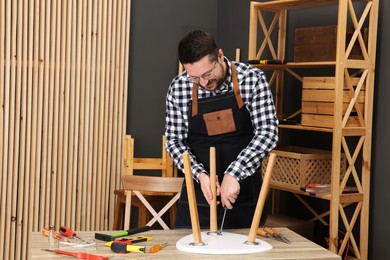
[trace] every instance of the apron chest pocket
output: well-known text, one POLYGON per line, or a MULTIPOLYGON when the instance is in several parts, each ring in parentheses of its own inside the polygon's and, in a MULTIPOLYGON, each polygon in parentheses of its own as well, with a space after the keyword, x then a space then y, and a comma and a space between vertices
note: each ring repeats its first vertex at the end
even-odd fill
POLYGON ((230 133, 236 131, 236 127, 234 121, 233 112, 231 108, 230 109, 226 109, 214 112, 207 113, 203 114, 203 119, 204 119, 208 135, 211 136, 221 134, 230 133))

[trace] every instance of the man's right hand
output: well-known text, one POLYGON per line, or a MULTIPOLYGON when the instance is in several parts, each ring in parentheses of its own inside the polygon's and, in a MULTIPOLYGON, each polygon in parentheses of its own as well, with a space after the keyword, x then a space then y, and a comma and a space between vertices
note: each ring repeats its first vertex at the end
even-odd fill
MULTIPOLYGON (((201 189, 205 198, 210 205, 211 200, 213 199, 213 195, 211 189, 210 183, 210 179, 209 175, 205 173, 201 173, 201 174, 198 179, 200 183, 201 189)), ((216 186, 217 184, 217 196, 219 193, 220 188, 217 180, 216 186)))

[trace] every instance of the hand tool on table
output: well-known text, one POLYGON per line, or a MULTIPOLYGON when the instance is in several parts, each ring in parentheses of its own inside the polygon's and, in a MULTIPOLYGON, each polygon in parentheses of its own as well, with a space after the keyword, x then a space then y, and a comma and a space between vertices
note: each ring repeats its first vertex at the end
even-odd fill
POLYGON ((286 243, 290 244, 291 242, 291 241, 284 237, 281 232, 280 232, 275 228, 271 228, 265 227, 264 230, 266 232, 273 237, 280 240, 281 241, 285 243, 286 243))
POLYGON ((132 252, 145 253, 146 251, 146 246, 141 246, 129 245, 122 243, 113 241, 110 247, 113 252, 118 253, 127 253, 132 252))
POLYGON ((225 206, 224 208, 224 212, 222 220, 220 229, 219 233, 222 233, 224 223, 227 210, 229 209, 225 206))
POLYGON ((107 256, 103 256, 86 253, 80 252, 72 252, 55 249, 43 249, 41 250, 52 252, 54 252, 58 254, 62 254, 70 256, 72 256, 78 259, 95 260, 108 260, 108 258, 107 256))
POLYGON ((151 237, 145 236, 140 236, 131 238, 126 238, 116 239, 116 240, 105 243, 105 246, 110 247, 113 242, 118 242, 124 244, 130 245, 136 243, 147 241, 151 241, 152 239, 151 237))
POLYGON ((86 241, 76 235, 77 234, 66 226, 61 226, 59 230, 61 235, 72 238, 76 238, 80 240, 85 242, 86 241))
MULTIPOLYGON (((55 232, 54 234, 54 238, 57 239, 69 242, 69 240, 65 237, 61 235, 60 234, 55 232)), ((48 236, 49 234, 49 229, 47 228, 43 228, 41 232, 42 232, 43 235, 48 236)))
POLYGON ((160 244, 153 246, 149 249, 149 253, 155 253, 161 250, 169 244, 167 243, 163 243, 161 244, 160 244))
POLYGON ((121 237, 138 233, 151 230, 150 229, 150 226, 144 226, 144 227, 121 231, 111 235, 99 233, 95 233, 95 239, 106 241, 106 242, 113 241, 118 238, 121 237))

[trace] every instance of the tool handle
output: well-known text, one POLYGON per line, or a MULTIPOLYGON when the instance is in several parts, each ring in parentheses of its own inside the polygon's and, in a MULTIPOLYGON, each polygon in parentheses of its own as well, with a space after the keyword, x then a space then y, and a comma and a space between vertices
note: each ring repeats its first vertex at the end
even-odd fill
MULTIPOLYGON (((55 233, 54 234, 54 238, 57 239, 63 240, 66 241, 67 239, 60 235, 61 234, 55 233)), ((47 228, 43 228, 42 230, 42 234, 46 236, 50 235, 49 234, 49 229, 47 228)))
POLYGON ((277 235, 271 228, 265 227, 264 230, 266 232, 270 235, 272 236, 276 236, 277 235))
POLYGON ((114 242, 113 242, 110 247, 113 252, 118 253, 125 253, 134 252, 145 253, 146 246, 141 246, 127 245, 122 243, 114 242))
POLYGON ((70 237, 74 238, 72 237, 76 236, 75 232, 70 229, 66 226, 61 226, 63 227, 60 227, 59 231, 61 232, 59 233, 65 236, 70 237))
POLYGON ((264 230, 259 228, 258 230, 257 228, 257 235, 265 237, 269 237, 269 234, 265 231, 264 230))
POLYGON ((281 236, 282 236, 282 233, 278 230, 275 228, 271 228, 271 229, 276 235, 281 236))
POLYGON ((159 244, 154 246, 149 249, 149 253, 154 253, 159 251, 165 247, 166 245, 167 247, 167 243, 163 243, 165 244, 159 244))

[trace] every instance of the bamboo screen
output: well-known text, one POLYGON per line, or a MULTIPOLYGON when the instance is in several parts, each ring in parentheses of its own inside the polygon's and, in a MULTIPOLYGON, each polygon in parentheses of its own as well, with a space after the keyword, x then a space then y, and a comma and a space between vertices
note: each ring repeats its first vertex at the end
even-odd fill
POLYGON ((57 229, 65 224, 73 230, 105 230, 112 227, 114 204, 113 190, 120 187, 122 142, 125 132, 127 94, 130 20, 130 0, 0 0, 0 98, 1 102, 0 129, 0 259, 26 259, 28 255, 29 233, 54 224, 57 229))

